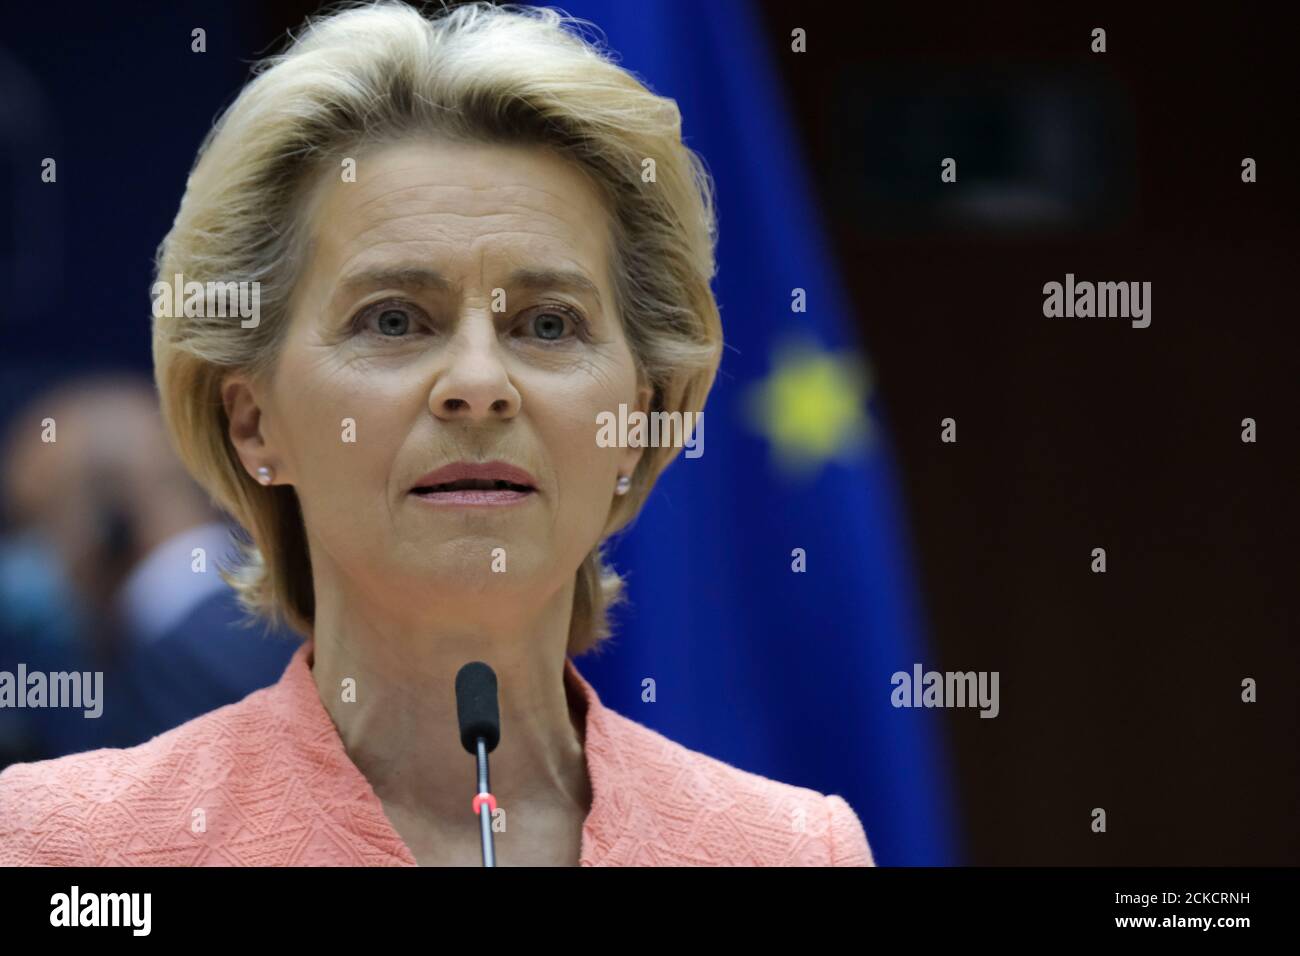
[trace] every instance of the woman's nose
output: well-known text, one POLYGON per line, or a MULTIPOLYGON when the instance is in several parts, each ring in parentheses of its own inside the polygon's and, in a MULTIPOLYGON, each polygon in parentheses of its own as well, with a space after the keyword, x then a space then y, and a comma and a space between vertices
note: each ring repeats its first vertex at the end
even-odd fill
POLYGON ((513 417, 519 409, 520 397, 509 376, 492 313, 483 313, 461 319, 451 342, 444 351, 438 375, 430 394, 430 405, 434 414, 443 419, 477 420, 513 417))

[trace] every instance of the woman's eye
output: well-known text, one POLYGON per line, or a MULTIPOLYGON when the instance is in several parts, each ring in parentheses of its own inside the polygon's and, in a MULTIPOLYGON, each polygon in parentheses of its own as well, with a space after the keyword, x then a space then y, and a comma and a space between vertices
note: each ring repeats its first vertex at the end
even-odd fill
POLYGON ((539 339, 546 341, 558 341, 565 337, 566 321, 573 324, 576 330, 581 330, 581 320, 575 312, 564 307, 548 306, 536 312, 525 324, 526 328, 539 339))
POLYGON ((387 336, 399 336, 405 333, 410 325, 410 320, 405 311, 399 308, 387 308, 379 312, 376 323, 379 334, 387 336))
POLYGON ((386 303, 365 311, 357 317, 356 326, 358 330, 386 338, 402 338, 412 329, 412 315, 409 307, 399 303, 386 303))

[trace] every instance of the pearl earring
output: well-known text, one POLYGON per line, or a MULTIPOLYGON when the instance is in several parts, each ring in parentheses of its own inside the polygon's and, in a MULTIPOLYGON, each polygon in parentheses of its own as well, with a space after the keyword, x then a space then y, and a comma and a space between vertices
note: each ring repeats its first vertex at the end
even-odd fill
POLYGON ((617 481, 616 488, 616 494, 621 495, 626 494, 629 489, 631 484, 631 479, 625 475, 620 475, 617 481))
POLYGON ((268 486, 272 483, 273 473, 272 469, 266 466, 261 466, 257 468, 258 480, 261 484, 268 486))

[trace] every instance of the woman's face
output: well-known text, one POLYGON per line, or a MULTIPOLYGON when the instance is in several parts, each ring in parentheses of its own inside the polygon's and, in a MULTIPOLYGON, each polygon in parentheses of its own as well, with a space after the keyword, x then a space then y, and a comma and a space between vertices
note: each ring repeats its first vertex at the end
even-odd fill
POLYGON ((268 391, 254 392, 261 413, 256 435, 241 447, 247 465, 274 464, 277 482, 293 485, 301 502, 318 582, 339 573, 376 598, 437 584, 439 598, 527 592, 546 596, 565 584, 598 540, 609 515, 618 474, 631 474, 641 450, 600 447, 596 441, 598 412, 647 408, 649 391, 638 387, 632 355, 613 307, 606 214, 592 185, 558 156, 542 149, 411 140, 357 155, 355 183, 334 174, 316 190, 307 209, 314 243, 295 295, 289 330, 268 391), (428 472, 461 461, 505 461, 532 474, 537 490, 512 504, 469 504, 443 494, 430 501, 411 493, 428 472), (567 273, 568 282, 542 273, 567 273))

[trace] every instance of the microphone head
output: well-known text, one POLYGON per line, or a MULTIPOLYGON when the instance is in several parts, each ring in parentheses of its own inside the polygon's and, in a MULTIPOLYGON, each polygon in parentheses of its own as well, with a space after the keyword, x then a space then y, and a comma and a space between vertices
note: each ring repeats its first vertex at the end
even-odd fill
POLYGON ((498 704, 498 685, 495 673, 489 665, 480 661, 466 663, 457 673, 455 685, 460 736, 463 747, 471 754, 477 754, 477 737, 485 738, 487 752, 493 751, 500 740, 500 722, 498 704))

